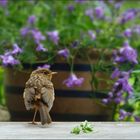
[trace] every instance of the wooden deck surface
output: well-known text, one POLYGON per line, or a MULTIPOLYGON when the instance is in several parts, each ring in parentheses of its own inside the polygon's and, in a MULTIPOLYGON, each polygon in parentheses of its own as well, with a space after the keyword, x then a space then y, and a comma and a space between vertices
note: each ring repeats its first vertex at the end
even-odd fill
POLYGON ((114 122, 92 122, 93 126, 94 126, 94 130, 92 133, 86 134, 75 135, 70 133, 73 127, 80 124, 80 122, 53 122, 51 125, 47 126, 36 125, 32 125, 27 122, 0 122, 0 139, 140 139, 140 123, 130 123, 128 122, 124 123, 118 122, 120 123, 114 122))

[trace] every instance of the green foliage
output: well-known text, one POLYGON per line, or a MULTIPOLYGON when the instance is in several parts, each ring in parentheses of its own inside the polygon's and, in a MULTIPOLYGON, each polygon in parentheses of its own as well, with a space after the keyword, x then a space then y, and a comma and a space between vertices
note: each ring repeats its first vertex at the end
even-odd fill
POLYGON ((0 104, 3 105, 5 104, 4 89, 3 85, 4 75, 4 71, 0 66, 0 104))
MULTIPOLYGON (((66 47, 70 49, 71 55, 75 55, 74 50, 71 46, 72 43, 77 40, 81 43, 78 47, 78 50, 89 46, 93 47, 102 48, 109 48, 110 51, 115 48, 121 47, 125 37, 121 35, 125 29, 133 25, 133 21, 130 21, 122 26, 117 20, 122 14, 126 9, 131 8, 131 4, 130 6, 129 3, 125 2, 120 9, 116 10, 111 4, 105 3, 104 6, 104 12, 106 17, 111 18, 107 20, 99 19, 94 15, 94 20, 92 21, 89 16, 85 15, 86 10, 91 8, 95 9, 96 7, 101 5, 99 1, 88 1, 83 4, 77 3, 73 0, 61 0, 57 1, 41 0, 34 0, 32 1, 24 0, 17 1, 13 0, 9 0, 6 8, 0 7, 0 47, 0 53, 4 53, 6 49, 11 48, 13 43, 17 43, 20 47, 24 49, 24 52, 17 58, 22 62, 29 62, 34 63, 41 59, 45 60, 48 62, 47 59, 49 59, 47 55, 42 55, 45 57, 41 58, 42 53, 38 54, 35 49, 37 45, 34 43, 32 38, 23 38, 20 33, 20 31, 23 27, 28 26, 27 21, 30 15, 36 15, 36 21, 34 27, 40 31, 47 39, 41 43, 50 51, 48 52, 55 56, 58 50, 66 47), (59 33, 60 39, 58 46, 54 45, 47 37, 46 32, 48 31, 52 31, 56 29, 59 33), (96 35, 96 41, 91 39, 88 34, 89 29, 95 32, 99 30, 100 31, 96 35), (71 4, 75 9, 69 12, 68 8, 71 4)), ((132 38, 132 44, 134 48, 140 46, 140 43, 136 37, 132 38)), ((140 3, 134 4, 136 5, 140 3)))
POLYGON ((80 130, 81 131, 79 126, 75 126, 77 127, 74 127, 72 131, 71 132, 71 133, 76 134, 80 134, 80 130))
POLYGON ((89 123, 86 119, 85 121, 80 124, 80 125, 73 128, 71 132, 71 133, 76 134, 80 134, 80 132, 87 133, 93 132, 93 127, 91 123, 89 123))

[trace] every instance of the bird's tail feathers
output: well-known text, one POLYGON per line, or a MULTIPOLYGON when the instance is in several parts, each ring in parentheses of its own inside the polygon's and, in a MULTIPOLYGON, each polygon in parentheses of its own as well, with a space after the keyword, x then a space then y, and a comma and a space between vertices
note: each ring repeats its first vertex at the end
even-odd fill
POLYGON ((39 111, 40 113, 40 117, 42 125, 47 124, 45 123, 50 124, 52 122, 49 112, 48 107, 42 103, 40 103, 39 111))

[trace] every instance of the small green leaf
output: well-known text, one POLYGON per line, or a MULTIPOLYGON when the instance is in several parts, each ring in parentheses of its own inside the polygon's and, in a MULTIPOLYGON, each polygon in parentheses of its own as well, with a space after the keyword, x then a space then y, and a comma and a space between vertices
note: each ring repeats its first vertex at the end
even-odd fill
POLYGON ((93 127, 91 123, 90 123, 86 120, 83 122, 78 126, 74 127, 72 131, 71 132, 71 133, 76 134, 80 134, 81 130, 83 133, 89 133, 93 131, 93 127))
POLYGON ((84 123, 83 121, 80 126, 81 126, 82 130, 84 133, 88 133, 93 131, 93 127, 86 119, 84 123))
POLYGON ((81 131, 79 126, 75 126, 77 127, 74 127, 72 131, 70 132, 74 134, 79 134, 80 132, 81 131))

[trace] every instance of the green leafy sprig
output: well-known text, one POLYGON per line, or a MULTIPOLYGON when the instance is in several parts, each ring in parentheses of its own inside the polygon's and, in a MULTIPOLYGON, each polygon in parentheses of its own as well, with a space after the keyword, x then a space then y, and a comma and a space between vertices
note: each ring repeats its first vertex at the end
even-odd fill
POLYGON ((85 121, 80 124, 80 125, 73 128, 71 132, 73 134, 80 134, 81 132, 84 133, 88 133, 93 132, 93 125, 86 120, 85 121))

